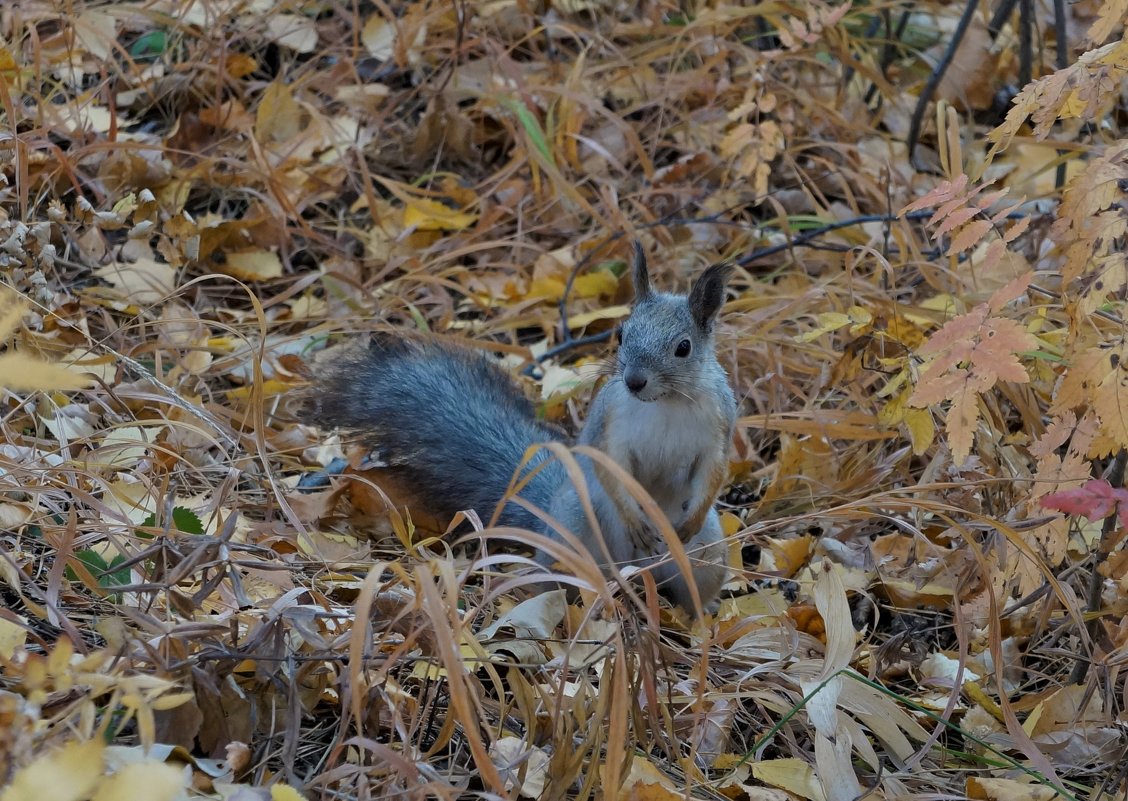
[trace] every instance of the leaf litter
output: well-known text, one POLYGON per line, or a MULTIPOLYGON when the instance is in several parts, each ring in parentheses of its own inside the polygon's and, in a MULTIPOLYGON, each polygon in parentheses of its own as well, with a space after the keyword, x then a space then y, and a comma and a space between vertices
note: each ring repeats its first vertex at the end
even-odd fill
POLYGON ((1128 561, 1124 547, 1124 193, 1125 35, 1121 0, 1066 7, 1067 66, 1036 50, 1031 82, 1000 108, 1020 72, 1018 11, 992 27, 977 19, 914 154, 937 174, 913 167, 904 143, 913 106, 963 12, 955 5, 518 3, 157 2, 28 4, 0 16, 0 592, 0 800, 85 799, 443 797, 825 799, 1123 797, 1128 561), (722 317, 720 355, 742 405, 722 512, 733 571, 717 613, 694 623, 643 592, 622 593, 590 564, 574 564, 581 597, 528 593, 520 536, 490 529, 458 534, 352 441, 295 423, 295 401, 319 352, 374 330, 418 329, 485 344, 512 366, 549 420, 574 431, 631 294, 623 262, 630 238, 643 240, 662 285, 683 290, 702 265, 727 257, 740 265, 722 317), (329 464, 345 464, 341 477, 304 484, 329 464))

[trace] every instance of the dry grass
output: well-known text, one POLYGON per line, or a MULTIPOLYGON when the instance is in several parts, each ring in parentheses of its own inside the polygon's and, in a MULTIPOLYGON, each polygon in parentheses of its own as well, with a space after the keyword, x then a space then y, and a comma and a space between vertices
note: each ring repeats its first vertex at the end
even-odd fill
MULTIPOLYGON (((1011 797, 989 780, 1030 781, 1077 799, 1124 793, 1124 693, 1123 560, 1113 559, 1102 612, 1086 613, 1094 530, 1046 520, 1035 499, 1051 489, 1038 449, 1071 323, 1052 261, 1046 206, 1022 209, 1033 222, 997 266, 941 254, 919 218, 895 215, 939 180, 910 166, 903 142, 918 91, 961 9, 921 3, 896 41, 884 33, 908 6, 769 4, 555 3, 270 3, 211 0, 109 4, 22 2, 0 10, 0 279, 32 304, 7 343, 9 354, 75 363, 98 381, 81 392, 40 391, 0 375, 0 722, 0 778, 66 741, 183 745, 169 760, 191 762, 200 792, 283 782, 321 799, 525 794, 550 798, 675 795, 732 799, 1011 797), (390 476, 358 470, 313 493, 297 491, 298 480, 353 447, 295 422, 295 399, 317 350, 376 329, 420 328, 481 343, 524 367, 561 345, 527 383, 549 419, 574 430, 589 393, 578 363, 607 357, 606 337, 631 297, 621 264, 631 238, 646 243, 657 284, 684 290, 703 265, 725 257, 741 262, 722 320, 721 355, 743 407, 730 492, 723 498, 737 573, 719 615, 696 626, 660 607, 653 594, 601 581, 595 564, 573 564, 584 597, 570 608, 548 595, 497 625, 523 595, 528 535, 500 530, 444 539, 390 476), (957 468, 942 437, 921 439, 938 408, 897 418, 889 378, 921 366, 915 349, 951 315, 970 310, 1031 265, 1042 272, 1013 315, 1043 337, 1027 383, 1001 384, 985 395, 972 460, 957 468), (1078 654, 1094 661, 1075 688, 1066 679, 1078 654)), ((1016 82, 1014 53, 979 43, 941 95, 961 110, 964 164, 982 165, 987 131, 1001 119, 980 96, 1016 82)), ((1023 140, 993 165, 1015 196, 1053 197, 1053 147, 1023 140)), ((931 125, 916 155, 937 165, 953 151, 931 125)), ((1059 441, 1061 483, 1096 468, 1059 441)), ((1096 145, 1085 131, 1071 131, 1077 158, 1096 145)))

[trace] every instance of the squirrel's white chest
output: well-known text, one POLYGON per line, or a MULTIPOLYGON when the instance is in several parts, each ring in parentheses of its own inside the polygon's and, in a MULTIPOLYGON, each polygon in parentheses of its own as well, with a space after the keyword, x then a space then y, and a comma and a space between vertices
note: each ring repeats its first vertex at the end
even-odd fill
POLYGON ((691 483, 698 471, 710 469, 712 459, 718 451, 717 441, 719 426, 713 415, 691 413, 683 405, 658 401, 648 403, 628 398, 615 415, 613 424, 607 434, 609 454, 645 487, 672 520, 678 519, 683 502, 689 497, 691 483))

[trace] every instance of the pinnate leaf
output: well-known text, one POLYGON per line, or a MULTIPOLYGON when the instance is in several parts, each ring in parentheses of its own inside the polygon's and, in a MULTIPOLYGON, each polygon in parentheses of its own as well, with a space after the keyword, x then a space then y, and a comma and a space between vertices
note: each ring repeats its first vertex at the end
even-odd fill
MULTIPOLYGON (((949 203, 953 198, 958 196, 962 199, 968 178, 966 174, 962 174, 952 181, 944 181, 932 190, 908 205, 900 211, 902 215, 908 213, 938 206, 949 203)), ((934 225, 947 214, 941 210, 937 211, 929 223, 934 225)))
POLYGON ((1058 390, 1052 411, 1058 412, 1089 405, 1096 412, 1101 422, 1101 433, 1109 437, 1121 447, 1128 447, 1128 339, 1115 342, 1106 342, 1082 351, 1075 357, 1058 390))
POLYGON ((1100 6, 1097 18, 1092 24, 1086 33, 1086 37, 1091 43, 1099 45, 1107 39, 1118 27, 1123 25, 1125 19, 1128 15, 1128 0, 1105 0, 1100 6))
POLYGON ((973 220, 963 226, 953 238, 948 250, 947 255, 957 254, 975 247, 991 230, 994 224, 989 220, 973 220))
POLYGON ((978 417, 978 396, 991 388, 999 381, 1026 382, 1029 377, 1017 354, 1037 349, 1038 340, 1014 320, 989 315, 993 311, 997 311, 1029 282, 1029 275, 1002 289, 987 303, 949 321, 918 350, 919 355, 934 357, 923 371, 909 402, 910 406, 921 407, 948 401, 952 403, 946 418, 946 429, 953 454, 961 463, 970 452, 974 430, 978 417))
POLYGON ((1122 79, 1128 72, 1128 36, 1119 41, 1085 53, 1072 65, 1029 83, 1014 99, 1014 103, 1003 122, 990 133, 988 139, 993 143, 987 157, 989 163, 1000 150, 1007 147, 1029 118, 1034 124, 1033 136, 1037 139, 1044 139, 1058 120, 1075 118, 1090 120, 1101 114, 1107 100, 1118 91, 1122 79))

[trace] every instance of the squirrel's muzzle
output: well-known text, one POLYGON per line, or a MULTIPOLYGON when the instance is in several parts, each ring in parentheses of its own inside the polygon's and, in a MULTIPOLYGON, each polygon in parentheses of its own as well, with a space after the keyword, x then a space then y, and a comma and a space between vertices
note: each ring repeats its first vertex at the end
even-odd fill
POLYGON ((647 387, 648 383, 648 377, 640 371, 631 371, 624 376, 624 381, 628 389, 632 394, 637 395, 647 387))

